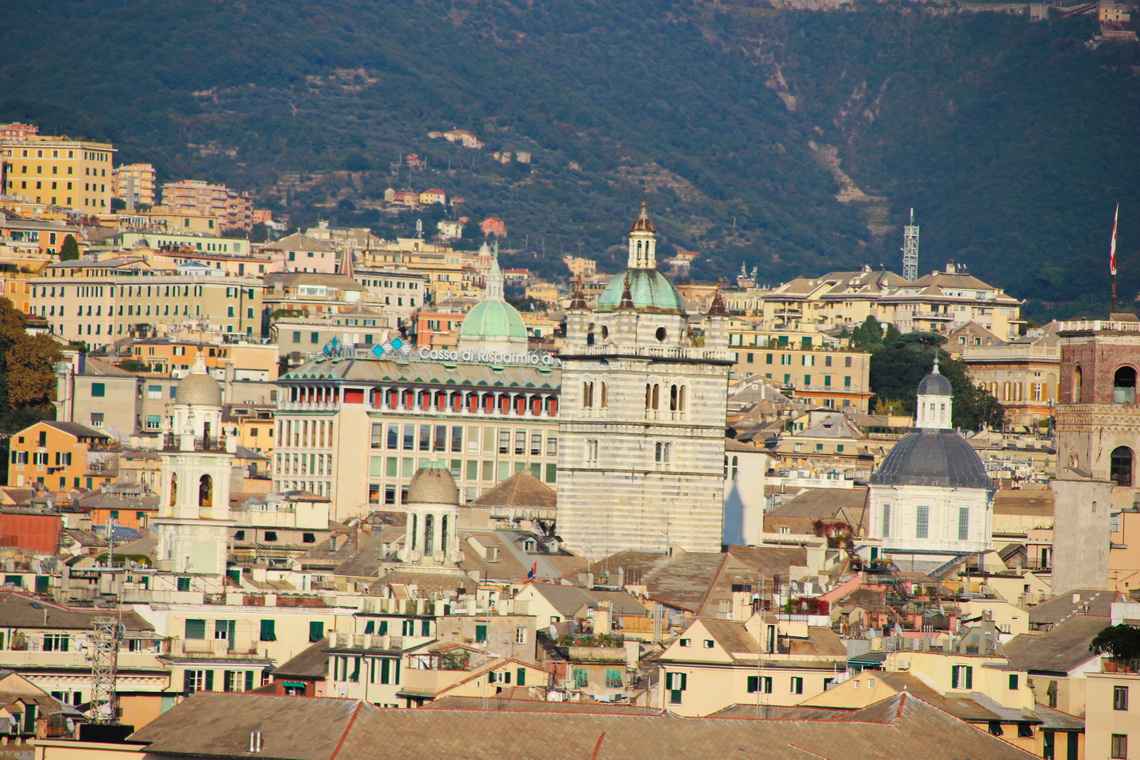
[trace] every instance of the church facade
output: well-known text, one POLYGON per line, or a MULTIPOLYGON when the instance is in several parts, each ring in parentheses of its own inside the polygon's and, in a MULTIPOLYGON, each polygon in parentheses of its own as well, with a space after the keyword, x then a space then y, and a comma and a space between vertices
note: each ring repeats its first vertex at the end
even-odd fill
POLYGON ((688 551, 719 551, 722 538, 724 475, 724 430, 728 373, 733 360, 727 349, 727 314, 718 292, 709 313, 690 321, 676 286, 656 269, 656 232, 644 206, 629 234, 627 268, 610 281, 592 311, 578 292, 566 314, 566 346, 562 356, 562 405, 559 419, 558 532, 569 548, 594 560, 622 550, 666 551, 674 545, 688 551))

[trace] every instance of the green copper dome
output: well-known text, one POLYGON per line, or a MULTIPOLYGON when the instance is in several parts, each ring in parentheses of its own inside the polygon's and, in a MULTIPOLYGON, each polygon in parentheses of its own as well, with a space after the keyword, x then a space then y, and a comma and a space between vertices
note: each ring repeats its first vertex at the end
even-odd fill
POLYGON ((505 301, 492 300, 477 304, 464 318, 460 332, 460 338, 464 340, 497 339, 517 339, 523 343, 527 342, 527 331, 520 314, 514 307, 505 301))
POLYGON ((635 309, 679 313, 683 312, 682 298, 674 283, 663 274, 655 269, 641 268, 629 268, 614 276, 603 291, 599 299, 598 306, 599 310, 613 310, 619 307, 625 287, 625 278, 629 276, 629 287, 635 309))

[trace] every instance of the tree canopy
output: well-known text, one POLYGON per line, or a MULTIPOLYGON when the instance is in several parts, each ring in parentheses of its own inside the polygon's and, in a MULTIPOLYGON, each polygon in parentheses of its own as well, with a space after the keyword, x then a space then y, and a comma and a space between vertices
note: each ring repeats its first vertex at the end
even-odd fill
POLYGON ((896 330, 896 336, 872 349, 869 372, 871 389, 875 394, 871 401, 872 409, 900 408, 907 414, 915 414, 917 388, 922 378, 932 371, 936 355, 940 373, 948 378, 953 391, 953 407, 952 424, 966 430, 975 430, 987 427, 1000 429, 1005 419, 1005 410, 990 393, 976 386, 969 376, 964 362, 950 358, 949 354, 940 348, 945 338, 939 335, 921 332, 898 335, 896 330))

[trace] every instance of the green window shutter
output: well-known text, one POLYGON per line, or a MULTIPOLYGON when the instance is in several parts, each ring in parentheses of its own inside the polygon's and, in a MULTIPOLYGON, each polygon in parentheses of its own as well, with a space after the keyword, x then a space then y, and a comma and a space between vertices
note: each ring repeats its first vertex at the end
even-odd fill
POLYGON ((179 577, 177 580, 177 591, 190 591, 190 578, 186 577, 179 577))
POLYGON ((969 689, 972 688, 972 666, 965 666, 965 688, 969 689))
POLYGON ((759 676, 747 676, 747 693, 757 693, 759 686, 759 676))
POLYGON ((254 671, 248 670, 245 675, 245 687, 247 691, 254 689, 254 671))
POLYGON ((185 622, 185 639, 206 639, 206 621, 203 619, 187 619, 185 622))
POLYGON ((575 668, 573 671, 575 686, 579 688, 583 688, 588 686, 588 670, 579 668, 575 668))
POLYGON ((526 669, 521 667, 517 669, 516 676, 516 685, 521 686, 526 686, 526 669))
POLYGON ((206 670, 205 673, 205 691, 213 691, 214 687, 214 670, 206 670))
POLYGON ((310 643, 314 643, 324 638, 324 623, 321 621, 310 621, 309 626, 309 639, 310 643))
POLYGON ((388 621, 384 620, 380 621, 378 633, 381 635, 388 634, 388 621))
POLYGON ((91 393, 92 397, 105 397, 105 383, 92 383, 91 388, 91 393))
POLYGON ((365 626, 364 633, 367 634, 373 634, 375 631, 375 621, 367 621, 365 626))
POLYGON ((260 622, 260 640, 264 642, 269 642, 276 641, 275 628, 275 621, 271 619, 262 619, 260 622))
POLYGON ((232 682, 232 675, 233 671, 225 670, 223 673, 223 683, 222 681, 223 691, 230 691, 230 686, 232 682))
POLYGON ((487 634, 488 626, 485 624, 476 624, 476 636, 475 638, 476 642, 487 642, 487 634))
POLYGON ((959 666, 952 666, 952 688, 959 688, 959 666))
POLYGON ((430 636, 431 629, 430 628, 430 621, 426 620, 421 622, 421 635, 427 637, 425 636, 430 636))

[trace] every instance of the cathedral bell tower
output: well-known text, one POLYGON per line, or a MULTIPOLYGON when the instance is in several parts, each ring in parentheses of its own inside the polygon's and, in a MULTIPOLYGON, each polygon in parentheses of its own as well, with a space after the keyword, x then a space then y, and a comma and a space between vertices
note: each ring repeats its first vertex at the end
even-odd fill
POLYGON ((577 286, 567 312, 566 348, 562 354, 562 402, 559 427, 558 532, 570 548, 594 560, 622 550, 667 551, 674 545, 690 551, 719 551, 721 544, 723 517, 724 431, 728 372, 733 360, 727 349, 726 312, 718 294, 708 315, 689 317, 676 286, 656 268, 656 230, 644 204, 629 232, 627 268, 612 278, 591 311, 577 286))

